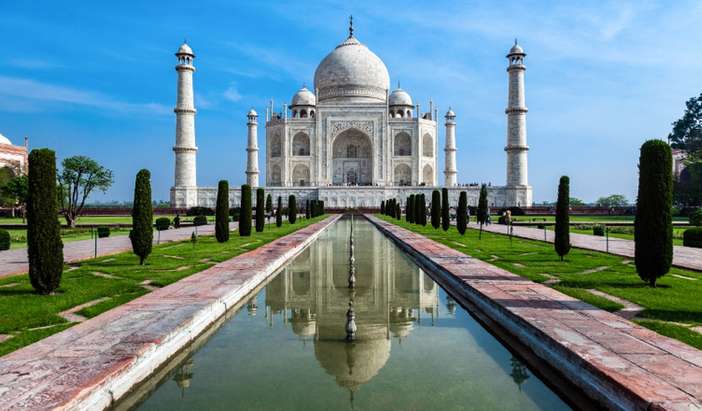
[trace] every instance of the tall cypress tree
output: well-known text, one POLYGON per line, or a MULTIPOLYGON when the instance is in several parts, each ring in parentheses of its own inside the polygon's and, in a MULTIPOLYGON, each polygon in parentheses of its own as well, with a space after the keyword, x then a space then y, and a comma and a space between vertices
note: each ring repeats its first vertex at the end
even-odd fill
POLYGON ((397 220, 401 220, 401 214, 402 216, 401 207, 399 201, 397 201, 395 207, 396 208, 395 212, 395 216, 397 220))
POLYGON ((456 219, 457 229, 460 234, 464 236, 467 226, 467 194, 465 191, 461 191, 459 196, 459 200, 457 210, 456 219))
POLYGON ((639 180, 635 224, 635 263, 638 275, 652 287, 656 287, 656 280, 666 274, 670 269, 673 257, 672 230, 672 157, 670 145, 660 140, 649 140, 642 145, 640 154, 639 167, 639 180))
POLYGON ((247 184, 241 185, 241 208, 239 216, 239 229, 238 229, 240 236, 251 236, 252 214, 252 197, 251 186, 247 184))
POLYGON ((265 213, 264 209, 265 205, 265 193, 263 188, 257 188, 256 195, 256 209, 255 228, 256 232, 263 232, 265 225, 265 213))
POLYGON ((432 194, 431 211, 431 224, 433 228, 437 229, 440 225, 440 215, 441 201, 440 192, 437 190, 433 190, 432 194))
POLYGON ((288 199, 288 221, 292 224, 296 223, 297 213, 296 199, 294 195, 290 195, 288 199))
POLYGON ((215 236, 217 241, 221 243, 228 241, 230 236, 229 229, 229 188, 228 181, 224 180, 220 180, 218 186, 216 209, 215 236))
POLYGON ((415 194, 413 201, 413 211, 414 217, 413 215, 413 220, 415 224, 421 224, 420 209, 420 202, 421 194, 415 194))
POLYGON ((272 198, 271 194, 268 194, 266 197, 266 213, 269 218, 272 214, 273 208, 272 198))
POLYGON ((129 234, 134 254, 140 257, 140 264, 143 265, 147 257, 152 252, 153 234, 153 213, 151 196, 150 173, 147 169, 141 169, 136 176, 132 213, 132 229, 129 234))
POLYGON ((28 177, 28 188, 26 202, 27 230, 27 240, 30 282, 37 293, 44 295, 50 294, 59 287, 63 268, 63 245, 60 235, 60 225, 57 218, 58 214, 57 202, 52 200, 57 198, 56 170, 55 153, 48 149, 35 149, 29 154, 28 161, 29 172, 28 177))
POLYGON ((480 223, 479 239, 481 239, 483 225, 486 223, 488 214, 487 186, 483 183, 481 186, 478 204, 477 214, 477 218, 479 225, 480 223))
POLYGON ((450 209, 449 201, 448 188, 442 188, 441 216, 441 223, 443 231, 447 231, 450 226, 450 222, 449 207, 450 209))
POLYGON ((571 247, 569 233, 569 177, 565 176, 562 176, 559 181, 557 202, 556 209, 555 232, 554 247, 562 262, 565 256, 569 253, 571 247))
POLYGON ((385 202, 386 201, 382 200, 380 206, 380 212, 383 216, 385 213, 385 202))
POLYGON ((305 204, 305 217, 306 219, 310 219, 311 218, 310 201, 309 199, 306 199, 305 204))
POLYGON ((413 195, 409 195, 406 200, 405 211, 405 216, 406 220, 409 224, 413 222, 413 205, 414 197, 413 195))
POLYGON ((280 196, 279 195, 277 203, 276 216, 276 225, 277 227, 281 227, 282 223, 282 200, 280 196))

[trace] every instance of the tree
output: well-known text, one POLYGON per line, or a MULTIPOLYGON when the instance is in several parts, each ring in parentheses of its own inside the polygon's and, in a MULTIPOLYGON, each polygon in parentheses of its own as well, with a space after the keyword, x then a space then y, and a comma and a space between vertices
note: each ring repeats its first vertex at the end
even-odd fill
POLYGON ((382 200, 380 206, 380 212, 383 216, 385 213, 385 202, 386 201, 382 200))
POLYGON ((264 230, 265 222, 265 214, 264 209, 265 197, 265 193, 263 188, 257 188, 256 195, 256 221, 255 228, 256 232, 261 232, 264 230))
POLYGON ((417 212, 419 220, 419 224, 423 226, 426 226, 427 222, 426 207, 426 203, 425 194, 421 194, 419 195, 418 206, 418 210, 417 212))
POLYGON ((437 190, 433 190, 432 194, 431 209, 431 224, 433 228, 437 229, 440 225, 441 201, 440 192, 437 190))
POLYGON ((251 236, 252 214, 252 199, 251 186, 247 184, 241 185, 241 208, 239 216, 239 232, 240 236, 251 236))
POLYGON ((56 170, 55 153, 48 149, 35 149, 29 154, 28 161, 29 167, 27 201, 27 249, 29 265, 29 275, 32 286, 40 294, 45 295, 50 294, 59 287, 63 268, 63 245, 60 234, 60 225, 57 219, 58 212, 56 201, 47 201, 47 199, 56 199, 56 170))
POLYGON ((648 282, 651 287, 655 287, 657 279, 666 274, 671 267, 673 255, 672 231, 672 155, 670 146, 661 140, 650 140, 642 144, 639 163, 639 182, 636 214, 634 226, 635 242, 635 263, 637 271, 641 279, 648 282))
POLYGON ((477 220, 480 225, 479 238, 481 240, 483 225, 487 222, 488 212, 487 186, 483 183, 481 186, 479 197, 477 213, 477 220))
POLYGON ((401 211, 401 207, 399 202, 396 202, 395 207, 395 215, 396 219, 401 220, 401 215, 402 215, 401 211))
POLYGON ((562 262, 565 256, 569 253, 571 247, 569 235, 569 178, 563 175, 560 179, 558 189, 558 196, 556 208, 555 233, 554 247, 562 262))
POLYGON ((277 203, 276 216, 276 225, 277 227, 281 227, 282 223, 282 200, 280 196, 279 195, 277 203))
POLYGON ((601 197, 596 200, 596 205, 600 207, 612 208, 617 207, 624 207, 628 206, 628 201, 624 195, 618 194, 613 194, 606 197, 601 197))
POLYGON ((216 203, 216 211, 215 234, 216 240, 221 243, 227 242, 229 238, 229 188, 228 181, 222 179, 218 184, 217 198, 216 203))
POLYGON ((20 175, 12 178, 2 187, 2 194, 6 199, 10 200, 11 206, 19 208, 24 223, 26 204, 28 192, 28 179, 26 175, 20 175))
POLYGON ((414 204, 414 195, 409 195, 406 200, 405 213, 406 220, 409 224, 414 222, 413 202, 414 204))
POLYGON ((75 227, 77 219, 81 214, 87 198, 93 191, 97 189, 104 192, 113 184, 113 178, 112 171, 102 166, 95 161, 85 156, 74 156, 62 160, 62 171, 58 178, 62 191, 60 198, 62 211, 67 223, 71 227, 75 227))
POLYGON ((290 195, 288 199, 288 220, 290 224, 295 224, 297 216, 297 212, 296 199, 294 195, 290 195))
POLYGON ((450 209, 449 201, 448 188, 442 188, 441 216, 441 223, 443 231, 447 231, 450 226, 450 222, 449 207, 450 209))
POLYGON ((574 197, 570 197, 569 200, 569 204, 572 206, 584 206, 585 204, 583 200, 574 197))
POLYGON ((152 250, 153 236, 153 211, 151 197, 150 172, 147 169, 143 169, 138 172, 136 177, 132 211, 132 229, 129 236, 134 254, 140 258, 140 265, 143 265, 146 259, 152 250))
POLYGON ((680 174, 679 178, 674 183, 674 200, 675 204, 685 207, 697 207, 702 206, 702 160, 693 160, 687 164, 680 174))
POLYGON ((699 96, 690 98, 686 103, 686 108, 682 118, 672 123, 673 129, 668 138, 674 148, 680 149, 684 150, 691 155, 696 156, 700 155, 702 150, 702 92, 699 96))
POLYGON ((272 198, 271 194, 268 194, 266 198, 266 211, 267 217, 270 217, 272 215, 273 207, 272 198))
POLYGON ((461 235, 464 235, 467 227, 467 194, 465 191, 461 191, 459 197, 456 220, 457 229, 461 235))

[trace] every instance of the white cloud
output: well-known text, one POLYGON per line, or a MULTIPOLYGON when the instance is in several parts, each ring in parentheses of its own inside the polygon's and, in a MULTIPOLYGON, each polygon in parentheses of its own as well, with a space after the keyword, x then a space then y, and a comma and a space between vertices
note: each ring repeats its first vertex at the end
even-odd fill
POLYGON ((31 58, 13 58, 8 61, 8 65, 19 68, 28 69, 48 69, 64 67, 61 65, 56 63, 41 59, 31 58))
POLYGON ((237 89, 235 84, 230 84, 230 86, 224 91, 223 96, 226 99, 233 102, 237 102, 241 100, 242 96, 237 89))

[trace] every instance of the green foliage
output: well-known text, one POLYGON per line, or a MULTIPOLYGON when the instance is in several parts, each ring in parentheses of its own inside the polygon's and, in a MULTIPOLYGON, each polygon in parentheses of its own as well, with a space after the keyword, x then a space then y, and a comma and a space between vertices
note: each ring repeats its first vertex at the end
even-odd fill
POLYGON ((689 224, 693 226, 702 226, 702 208, 700 208, 690 213, 689 218, 689 224))
POLYGON ((436 229, 440 226, 441 222, 440 220, 441 216, 440 217, 441 211, 441 196, 439 190, 433 190, 432 194, 431 209, 431 223, 432 227, 436 229))
POLYGON ((613 208, 616 207, 625 207, 629 205, 628 201, 624 195, 618 194, 613 194, 606 197, 601 197, 597 199, 595 204, 599 207, 613 208))
MULTIPOLYGON (((569 200, 569 204, 572 206, 584 206, 585 204, 583 200, 574 197, 570 197, 569 200)), ((512 213, 512 215, 517 215, 514 213, 512 213)))
POLYGON ((414 199, 415 196, 416 195, 412 194, 407 197, 405 211, 406 217, 406 221, 410 223, 414 223, 414 204, 415 200, 414 199))
POLYGON ((239 232, 240 236, 251 236, 252 214, 252 196, 251 187, 247 184, 241 185, 241 210, 239 218, 239 232))
POLYGON ((296 198, 294 195, 290 195, 288 199, 288 220, 291 224, 295 224, 297 217, 297 213, 298 213, 297 209, 296 198))
POLYGON ((282 200, 280 196, 279 195, 277 203, 276 216, 276 225, 277 227, 281 227, 282 223, 282 200))
POLYGON ((153 213, 151 197, 150 171, 142 168, 137 174, 134 195, 132 213, 132 229, 130 232, 130 238, 134 254, 140 257, 140 265, 143 265, 146 259, 152 250, 153 234, 153 213))
POLYGON ((174 229, 175 228, 180 228, 181 224, 181 220, 179 215, 178 214, 174 217, 173 222, 174 229))
POLYGON ((198 215, 200 216, 195 216, 193 219, 193 225, 196 226, 203 226, 208 224, 208 222, 207 217, 203 215, 198 215))
POLYGON ((187 216, 211 216, 215 215, 215 211, 211 208, 207 207, 196 206, 188 209, 186 213, 187 216))
POLYGON ((450 226, 450 222, 449 207, 450 209, 449 199, 448 188, 442 188, 441 215, 441 223, 443 231, 447 231, 450 226))
POLYGON ((60 235, 60 226, 57 220, 57 204, 53 199, 57 198, 55 155, 53 151, 46 149, 34 149, 29 155, 29 165, 27 207, 27 236, 29 268, 29 275, 33 288, 40 294, 50 294, 59 287, 63 269, 63 245, 60 235))
POLYGON ((595 225, 592 227, 593 233, 593 235, 598 236, 604 236, 605 234, 605 227, 602 225, 595 225))
POLYGON ((395 216, 397 220, 401 219, 402 212, 401 211, 401 207, 399 203, 400 202, 396 202, 395 207, 395 216))
POLYGON ((461 191, 459 197, 459 201, 457 211, 456 221, 457 227, 458 232, 462 235, 464 235, 467 227, 467 194, 465 191, 461 191))
POLYGON ((668 137, 674 148, 682 149, 692 154, 702 151, 702 92, 699 96, 690 98, 686 103, 686 108, 682 118, 672 123, 673 129, 668 137))
POLYGON ((265 209, 267 214, 270 215, 272 214, 273 210, 273 203, 271 194, 268 194, 266 197, 266 204, 265 209))
POLYGON ((11 246, 11 237, 10 233, 6 230, 2 229, 0 229, 0 251, 9 250, 11 246))
POLYGON ((263 188, 257 188, 256 195, 256 213, 255 226, 256 232, 261 232, 264 230, 265 222, 265 209, 264 211, 265 203, 265 193, 263 188))
POLYGON ((88 196, 96 189, 105 192, 113 184, 113 176, 112 171, 100 165, 94 160, 84 156, 75 156, 66 158, 62 162, 62 171, 58 177, 59 184, 62 188, 63 195, 60 195, 62 211, 69 226, 74 227, 77 219, 81 214, 88 196))
POLYGON ((696 227, 685 230, 683 234, 683 245, 689 247, 702 248, 702 227, 696 227))
POLYGON ((672 156, 670 146, 661 140, 649 140, 642 145, 639 163, 639 182, 635 223, 635 258, 636 268, 640 278, 654 287, 658 278, 666 274, 670 269, 673 256, 673 249, 672 238, 673 234, 671 209, 672 205, 672 156))
POLYGON ((24 207, 26 203, 28 186, 28 179, 26 175, 18 175, 20 176, 15 176, 10 179, 3 185, 0 182, 0 188, 3 200, 8 206, 13 206, 17 205, 21 207, 24 207))
POLYGON ((487 186, 483 183, 480 190, 477 213, 477 221, 480 225, 480 232, 479 239, 483 238, 482 237, 482 226, 486 223, 488 216, 489 210, 488 212, 487 186))
POLYGON ((418 204, 418 211, 417 211, 419 219, 419 224, 423 226, 427 226, 427 218, 426 201, 425 194, 421 194, 419 195, 418 204))
POLYGON ((386 214, 385 206, 385 202, 386 201, 382 200, 380 206, 380 213, 382 214, 386 214))
POLYGON ((229 185, 227 180, 220 180, 218 184, 215 215, 215 237, 219 243, 223 243, 228 241, 230 237, 229 222, 229 185))
POLYGON ((108 238, 110 235, 110 228, 106 226, 101 226, 96 228, 98 238, 108 238))
POLYGON ((308 198, 305 202, 305 218, 307 219, 311 218, 310 201, 308 198))
POLYGON ((154 224, 157 231, 164 231, 169 229, 171 222, 169 218, 167 217, 160 217, 156 219, 154 224))
MULTIPOLYGON (((702 160, 689 161, 685 168, 681 172, 679 177, 674 183, 674 199, 676 204, 687 207, 697 207, 702 206, 702 160)), ((702 157, 702 152, 698 153, 702 157)))
POLYGON ((569 223, 569 177, 563 175, 560 179, 558 189, 558 195, 556 207, 555 235, 554 246, 556 252, 563 261, 565 255, 569 253, 571 247, 569 234, 570 230, 569 223))

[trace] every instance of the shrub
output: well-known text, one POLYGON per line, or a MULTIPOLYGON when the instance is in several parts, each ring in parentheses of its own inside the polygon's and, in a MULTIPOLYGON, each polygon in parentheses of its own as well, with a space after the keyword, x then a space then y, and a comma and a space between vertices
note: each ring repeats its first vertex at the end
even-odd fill
POLYGON ((140 259, 140 264, 143 265, 145 260, 152 250, 153 236, 153 213, 151 197, 150 172, 147 169, 142 169, 137 173, 136 180, 132 212, 132 228, 130 235, 133 251, 140 259))
POLYGON ((11 238, 10 233, 6 230, 0 229, 0 250, 9 250, 11 245, 11 238))
POLYGON ((109 237, 111 232, 109 227, 105 226, 99 226, 101 227, 97 227, 97 234, 98 238, 107 238, 109 237))
POLYGON ((563 262, 565 254, 566 256, 569 252, 571 247, 569 233, 569 178, 566 176, 562 176, 559 181, 555 223, 555 235, 554 246, 555 250, 563 262))
POLYGON ((439 190, 433 190, 432 194, 431 211, 431 224, 434 229, 438 228, 441 222, 440 219, 441 209, 440 211, 441 203, 441 196, 439 190))
POLYGON ((212 208, 206 207, 195 206, 188 209, 186 213, 187 216, 197 216, 202 215, 207 216, 211 216, 215 215, 215 211, 212 208))
POLYGON ((691 213, 690 212, 689 219, 689 224, 693 226, 702 226, 702 208, 699 208, 691 213))
POLYGON ((251 232, 252 218, 252 198, 251 187, 247 184, 241 185, 241 212, 239 218, 239 232, 240 236, 250 236, 251 232))
POLYGON ((171 223, 169 218, 165 217, 160 217, 155 220, 155 226, 156 230, 160 231, 164 231, 169 229, 171 223))
POLYGON ((195 216, 193 219, 193 225, 196 226, 200 226, 207 225, 208 223, 207 217, 203 215, 199 215, 201 216, 195 216))
POLYGON ((256 215, 255 226, 256 232, 261 232, 264 230, 265 222, 265 193, 263 188, 257 188, 256 195, 256 215))
POLYGON ((294 195, 290 195, 288 201, 288 220, 290 224, 295 224, 297 216, 297 210, 296 199, 294 195))
POLYGON ((281 227, 282 223, 282 200, 280 196, 279 195, 277 203, 276 216, 276 225, 277 227, 281 227))
POLYGON ((683 245, 689 247, 702 248, 702 227, 693 227, 695 228, 690 228, 684 231, 683 236, 683 245))
POLYGON ((667 273, 671 266, 673 255, 672 234, 673 236, 671 211, 672 205, 672 157, 670 145, 660 140, 650 140, 642 144, 639 163, 639 180, 635 224, 635 263, 637 271, 641 279, 648 282, 651 287, 655 287, 656 280, 667 273))
POLYGON ((238 221, 240 216, 241 208, 239 207, 233 207, 229 209, 229 216, 230 216, 232 221, 238 221))
POLYGON ((450 209, 449 200, 448 188, 442 188, 441 195, 442 195, 441 208, 441 224, 443 231, 447 231, 450 226, 450 222, 449 207, 450 209))
POLYGON ((602 225, 596 225, 592 227, 593 233, 593 235, 598 236, 604 236, 605 234, 605 227, 602 225))
POLYGON ((456 221, 457 229, 461 235, 464 235, 467 228, 467 194, 465 191, 461 191, 459 196, 459 200, 458 204, 456 221))

